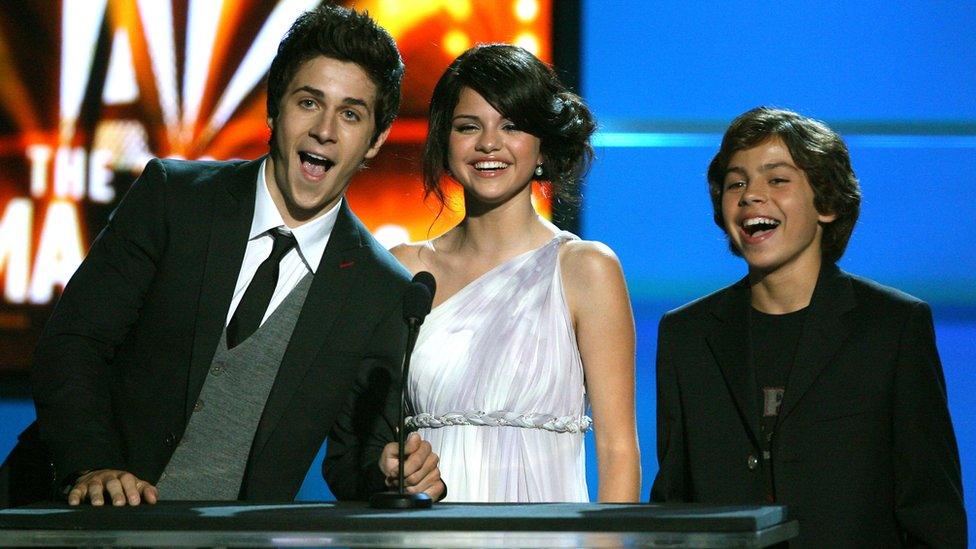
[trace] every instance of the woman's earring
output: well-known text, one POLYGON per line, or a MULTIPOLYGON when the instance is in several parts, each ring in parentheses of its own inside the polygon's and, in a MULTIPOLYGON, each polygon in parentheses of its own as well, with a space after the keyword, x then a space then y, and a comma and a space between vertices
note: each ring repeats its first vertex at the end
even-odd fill
POLYGON ((543 174, 543 169, 541 164, 538 164, 534 172, 537 177, 541 177, 543 174))

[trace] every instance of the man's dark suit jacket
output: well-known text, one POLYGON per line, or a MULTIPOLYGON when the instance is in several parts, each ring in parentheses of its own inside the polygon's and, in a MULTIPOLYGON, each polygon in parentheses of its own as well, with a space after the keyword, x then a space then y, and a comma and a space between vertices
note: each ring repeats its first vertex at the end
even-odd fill
POLYGON ((768 472, 760 454, 760 400, 750 357, 748 319, 750 291, 746 280, 664 315, 659 328, 657 374, 659 472, 652 487, 651 501, 732 504, 786 503, 801 528, 796 547, 887 547, 920 542, 935 546, 965 546, 966 526, 958 451, 948 411, 943 374, 936 347, 930 309, 925 303, 903 293, 848 274, 831 264, 823 267, 809 307, 772 442, 771 471, 775 494, 768 500, 765 476, 768 472))
MULTIPOLYGON (((58 479, 77 471, 106 468, 126 470, 149 482, 156 482, 180 440, 208 372, 220 338, 245 251, 253 213, 257 174, 262 161, 206 162, 152 160, 125 197, 63 293, 36 349, 32 380, 41 439, 50 450, 58 479)), ((333 492, 339 499, 361 499, 384 487, 376 462, 382 445, 395 439, 389 412, 396 410, 395 383, 406 338, 400 304, 410 276, 371 236, 343 203, 258 425, 239 497, 252 500, 293 500, 324 438, 330 438, 324 473, 333 492)))

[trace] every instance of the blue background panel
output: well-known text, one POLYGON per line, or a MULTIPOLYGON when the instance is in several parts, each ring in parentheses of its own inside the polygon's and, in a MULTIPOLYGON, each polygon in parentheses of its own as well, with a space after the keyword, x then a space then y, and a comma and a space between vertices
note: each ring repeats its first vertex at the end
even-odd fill
MULTIPOLYGON (((936 305, 976 308, 976 200, 970 196, 976 183, 976 138, 972 147, 942 146, 942 140, 928 136, 913 137, 899 146, 876 146, 881 137, 866 139, 855 136, 850 139, 852 159, 863 193, 861 215, 841 267, 916 295, 936 305)), ((723 232, 713 223, 705 172, 722 136, 715 134, 709 146, 597 147, 598 158, 586 180, 581 232, 585 237, 605 241, 619 256, 635 299, 671 297, 683 302, 723 286, 744 274, 743 263, 728 252, 723 232)))
POLYGON ((825 2, 583 2, 582 76, 589 105, 605 120, 724 120, 757 104, 775 104, 837 121, 976 121, 976 103, 971 92, 976 88, 976 57, 973 53, 976 4, 968 1, 928 2, 848 2, 833 0, 825 2))
MULTIPOLYGON (((598 159, 586 181, 580 236, 608 243, 620 257, 630 286, 637 327, 637 407, 646 495, 656 472, 654 416, 654 353, 658 318, 667 310, 727 285, 745 274, 744 264, 728 252, 724 236, 713 222, 704 174, 728 123, 739 114, 760 104, 788 108, 827 122, 846 139, 863 192, 861 216, 841 268, 905 290, 931 303, 963 468, 971 540, 976 538, 973 509, 976 468, 976 432, 971 411, 976 408, 976 379, 970 366, 976 345, 976 137, 976 2, 736 2, 583 2, 581 90, 599 120, 598 159)), ((597 483, 591 460, 591 487, 597 483)))

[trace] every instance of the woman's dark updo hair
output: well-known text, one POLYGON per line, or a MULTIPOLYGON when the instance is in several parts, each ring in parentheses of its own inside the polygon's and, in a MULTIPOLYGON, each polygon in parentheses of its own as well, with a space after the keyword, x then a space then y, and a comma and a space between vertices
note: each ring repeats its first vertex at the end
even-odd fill
POLYGON ((442 176, 448 172, 448 148, 453 116, 462 88, 467 87, 481 95, 492 107, 522 130, 540 139, 543 159, 543 174, 532 178, 551 182, 554 202, 575 205, 579 204, 579 182, 593 158, 593 150, 588 140, 595 129, 595 122, 589 110, 580 97, 572 93, 560 82, 553 69, 523 48, 506 44, 486 44, 471 48, 454 60, 437 83, 430 102, 428 131, 423 158, 423 173, 425 196, 434 195, 442 205, 445 197, 440 184, 442 176))

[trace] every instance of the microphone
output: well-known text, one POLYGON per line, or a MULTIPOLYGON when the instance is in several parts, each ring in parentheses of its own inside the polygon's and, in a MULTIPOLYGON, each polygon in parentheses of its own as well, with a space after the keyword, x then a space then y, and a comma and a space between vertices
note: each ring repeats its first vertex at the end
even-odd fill
POLYGON ((387 491, 374 494, 370 497, 370 507, 386 509, 406 509, 431 508, 432 499, 425 493, 409 494, 405 492, 404 470, 406 429, 405 425, 406 389, 410 360, 421 325, 430 311, 436 287, 436 282, 431 272, 421 271, 414 276, 403 297, 403 318, 407 326, 407 341, 401 369, 400 382, 400 401, 397 426, 398 444, 398 491, 387 491))
POLYGON ((433 298, 436 288, 436 282, 432 274, 426 271, 420 271, 414 277, 404 296, 403 305, 403 315, 404 321, 408 323, 414 322, 419 326, 430 311, 433 298))

